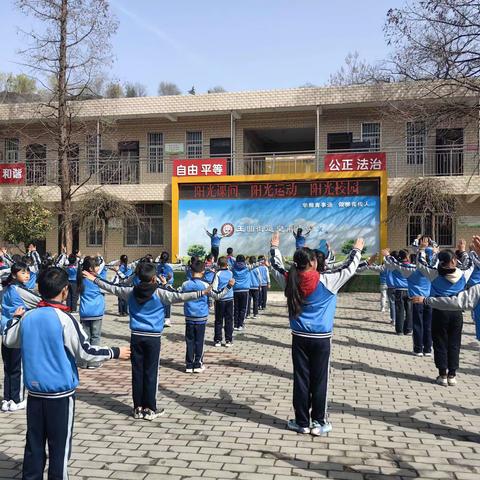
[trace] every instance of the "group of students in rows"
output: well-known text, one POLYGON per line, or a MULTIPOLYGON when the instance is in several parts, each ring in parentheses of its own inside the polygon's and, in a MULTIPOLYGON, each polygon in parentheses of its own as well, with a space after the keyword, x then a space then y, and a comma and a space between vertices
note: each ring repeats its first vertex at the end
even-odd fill
MULTIPOLYGON (((47 440, 49 447, 49 477, 62 479, 70 456, 75 393, 79 380, 76 364, 132 358, 133 415, 135 419, 153 420, 164 412, 156 403, 161 334, 165 323, 165 307, 170 304, 184 302, 187 348, 187 373, 203 372, 203 341, 211 297, 219 304, 232 294, 236 320, 245 311, 251 286, 251 275, 264 266, 284 289, 287 302, 292 339, 294 419, 287 421, 287 427, 299 433, 317 436, 328 434, 332 430, 327 411, 327 399, 332 335, 338 290, 359 270, 364 239, 357 239, 347 259, 337 267, 328 263, 329 252, 302 246, 296 250, 289 270, 285 265, 280 249, 280 233, 274 233, 271 240, 269 262, 251 260, 247 264, 244 257, 221 257, 207 268, 204 261, 193 257, 186 267, 187 279, 177 290, 158 269, 152 257, 138 262, 133 273, 114 284, 100 277, 102 261, 85 257, 81 263, 80 308, 82 312, 82 294, 96 288, 116 295, 127 304, 130 318, 131 338, 129 347, 104 347, 92 345, 82 326, 70 312, 66 303, 71 287, 67 268, 58 265, 41 270, 38 277, 38 297, 23 286, 29 278, 29 270, 12 264, 3 298, 2 323, 4 347, 21 351, 25 382, 29 396, 27 407, 27 439, 25 451, 23 479, 41 479, 46 460, 45 448, 47 440), (208 270, 215 272, 212 282, 207 281, 208 270)), ((446 338, 447 359, 445 379, 455 370, 448 363, 454 355, 453 342, 449 336, 462 309, 478 307, 480 286, 476 285, 465 291, 468 275, 478 268, 475 254, 462 253, 460 262, 450 250, 435 252, 436 258, 427 263, 428 240, 421 239, 415 269, 430 281, 430 295, 412 295, 413 304, 433 307, 433 322, 439 321, 446 338)), ((474 237, 472 251, 480 253, 480 237, 474 237)), ((385 265, 398 264, 385 252, 385 265)), ((439 360, 443 354, 443 343, 439 342, 439 360)), ((437 361, 437 345, 434 340, 435 361, 437 361)), ((409 278, 415 273, 408 271, 405 276, 409 278)), ((404 271, 407 265, 399 265, 400 271, 404 271)), ((88 315, 95 319, 95 312, 88 315)), ((219 310, 224 315, 224 306, 219 310)))
MULTIPOLYGON (((435 242, 427 236, 419 236, 412 246, 414 253, 410 254, 407 250, 391 251, 387 249, 382 251, 384 262, 380 265, 375 264, 375 257, 370 258, 363 267, 380 272, 381 308, 385 312, 388 303, 391 322, 397 335, 413 335, 413 354, 418 357, 431 357, 433 352, 435 364, 438 370, 437 383, 443 386, 454 386, 457 382, 456 373, 459 367, 463 318, 462 311, 456 308, 458 299, 465 298, 470 288, 480 284, 480 244, 478 236, 473 238, 468 252, 465 240, 460 240, 455 251, 447 249, 441 251, 435 242), (441 303, 442 308, 431 308, 439 303, 438 297, 449 297, 448 301, 441 303)), ((475 322, 477 337, 480 341, 480 306, 473 309, 472 316, 475 322)))

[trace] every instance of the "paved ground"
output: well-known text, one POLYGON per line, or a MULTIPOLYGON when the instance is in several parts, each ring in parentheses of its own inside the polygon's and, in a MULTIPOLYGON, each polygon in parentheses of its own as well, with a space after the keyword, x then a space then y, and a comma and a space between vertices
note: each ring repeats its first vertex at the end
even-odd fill
MULTIPOLYGON (((268 313, 249 323, 246 332, 236 336, 233 349, 213 348, 211 324, 208 329, 208 343, 205 359, 208 370, 202 375, 183 374, 184 341, 181 308, 174 308, 174 326, 163 336, 159 400, 168 413, 156 423, 130 419, 130 372, 128 363, 109 362, 101 370, 82 372, 81 387, 78 391, 73 455, 70 465, 71 479, 167 479, 206 478, 261 480, 282 480, 295 477, 357 479, 439 478, 480 479, 480 344, 475 340, 469 315, 466 322, 458 386, 446 388, 431 384, 435 374, 433 359, 411 356, 411 337, 397 337, 378 310, 377 294, 346 294, 340 296, 335 332, 330 393, 330 414, 334 429, 327 439, 302 436, 285 430, 285 419, 292 415, 290 341, 285 308, 281 301, 271 306, 268 313)), ((25 417, 20 413, 0 415, 0 479, 19 478, 24 441, 25 417)), ((114 316, 113 298, 109 297, 109 310, 104 321, 104 340, 111 344, 126 343, 129 338, 126 320, 114 316)))

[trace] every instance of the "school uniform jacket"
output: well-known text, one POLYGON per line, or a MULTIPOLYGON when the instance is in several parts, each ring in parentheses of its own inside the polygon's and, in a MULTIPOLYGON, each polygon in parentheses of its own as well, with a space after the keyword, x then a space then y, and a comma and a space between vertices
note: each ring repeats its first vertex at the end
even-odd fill
POLYGON ((41 300, 41 298, 32 291, 28 289, 23 285, 17 282, 8 286, 3 293, 2 306, 2 311, 0 327, 0 333, 2 333, 8 323, 13 317, 15 310, 19 307, 23 307, 26 311, 36 307, 41 300))
MULTIPOLYGON (((226 269, 222 269, 217 272, 213 281, 212 285, 213 291, 221 291, 227 286, 229 281, 233 278, 233 274, 230 270, 226 269)), ((218 300, 217 301, 233 301, 233 288, 229 288, 226 295, 218 300)))
POLYGON ((269 270, 266 265, 262 264, 258 267, 258 268, 260 275, 260 284, 262 287, 269 286, 270 284, 270 275, 269 270))
POLYGON ((65 311, 65 306, 54 302, 41 302, 40 307, 29 311, 22 317, 16 317, 9 321, 4 334, 4 342, 7 347, 14 348, 21 348, 24 382, 30 396, 46 398, 60 398, 72 395, 79 383, 79 379, 76 362, 80 361, 89 362, 106 360, 119 357, 119 348, 114 348, 95 346, 90 345, 86 335, 81 326, 73 316, 65 311))
POLYGON ((430 280, 419 270, 418 270, 416 265, 409 263, 400 262, 390 255, 385 258, 385 264, 387 271, 397 272, 407 280, 408 290, 409 297, 418 296, 422 296, 426 297, 430 296, 431 286, 430 280))
MULTIPOLYGON (((359 250, 353 249, 345 263, 339 269, 331 270, 320 273, 318 283, 312 292, 304 298, 303 302, 302 311, 297 318, 290 318, 290 327, 293 335, 316 338, 330 338, 332 334, 336 304, 337 294, 339 290, 355 273, 360 262, 361 254, 359 250)), ((271 262, 272 268, 271 272, 275 277, 278 283, 284 288, 288 277, 288 272, 284 269, 282 256, 280 252, 276 247, 271 250, 272 257, 271 262)))
POLYGON ((94 282, 98 287, 128 302, 130 319, 130 328, 133 335, 160 336, 164 328, 165 313, 164 309, 165 305, 182 302, 199 298, 202 292, 180 293, 174 289, 164 288, 157 284, 149 284, 141 283, 133 287, 119 286, 103 280, 97 277, 94 282), (141 293, 140 291, 151 288, 150 294, 142 299, 136 292, 141 293))
POLYGON ((430 297, 424 298, 424 304, 429 305, 438 310, 458 311, 465 310, 476 310, 480 305, 480 283, 466 290, 462 291, 456 295, 452 296, 438 297, 430 297))

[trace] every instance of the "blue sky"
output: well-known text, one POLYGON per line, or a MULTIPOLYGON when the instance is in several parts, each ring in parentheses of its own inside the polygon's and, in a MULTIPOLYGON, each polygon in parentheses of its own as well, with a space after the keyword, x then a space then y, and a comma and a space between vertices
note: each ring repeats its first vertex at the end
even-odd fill
MULTIPOLYGON (((344 241, 361 237, 365 237, 367 250, 370 254, 377 253, 379 246, 379 197, 340 197, 269 199, 215 200, 179 200, 179 222, 180 254, 185 256, 189 245, 200 244, 209 250, 211 241, 204 231, 206 227, 210 232, 215 226, 219 231, 224 223, 231 223, 237 229, 233 236, 221 240, 221 253, 229 247, 235 248, 233 252, 256 255, 267 252, 271 233, 263 227, 271 226, 275 230, 282 225, 286 231, 289 226, 302 227, 305 231, 309 226, 314 227, 307 240, 307 245, 315 249, 319 244, 321 239, 328 239, 335 251, 339 252, 344 241), (252 233, 246 231, 248 226, 260 226, 262 231, 252 233), (323 208, 329 203, 333 204, 328 208, 323 208), (346 207, 345 202, 350 202, 346 207)), ((295 241, 292 233, 282 233, 282 252, 287 255, 292 255, 295 249, 295 241)))
MULTIPOLYGON (((296 87, 307 82, 320 85, 326 82, 330 74, 338 69, 348 52, 357 50, 362 57, 374 62, 386 57, 387 49, 382 30, 388 8, 402 5, 405 0, 338 0, 334 2, 326 0, 208 0, 201 2, 197 0, 177 0, 173 2, 158 0, 111 0, 112 8, 120 22, 120 28, 112 43, 116 61, 109 75, 122 81, 138 81, 146 85, 150 94, 155 95, 160 80, 174 81, 184 92, 194 84, 198 93, 220 84, 229 91, 233 91, 296 87)), ((0 0, 2 24, 0 31, 0 71, 20 71, 16 54, 23 37, 17 33, 17 27, 29 29, 29 20, 15 10, 13 0, 0 0)))

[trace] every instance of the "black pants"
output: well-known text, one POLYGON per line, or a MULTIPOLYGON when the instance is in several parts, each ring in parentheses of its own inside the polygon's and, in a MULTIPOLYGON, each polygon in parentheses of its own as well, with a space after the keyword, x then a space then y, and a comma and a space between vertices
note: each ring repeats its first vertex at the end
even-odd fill
POLYGON ((151 336, 137 335, 131 334, 131 350, 132 380, 133 400, 134 408, 141 407, 156 411, 156 400, 158 385, 158 373, 160 357, 161 340, 161 336, 151 336))
POLYGON ((395 327, 397 334, 406 334, 412 332, 412 304, 409 298, 407 290, 395 289, 395 327))
POLYGON ((11 348, 7 347, 2 343, 1 349, 4 366, 4 393, 3 398, 8 401, 12 400, 16 403, 20 403, 24 398, 24 389, 22 373, 21 350, 17 348, 11 348))
POLYGON ((166 319, 170 319, 171 315, 171 306, 169 303, 168 305, 164 305, 164 318, 166 319))
POLYGON ((254 289, 250 289, 249 294, 247 312, 247 316, 250 316, 251 310, 253 309, 253 315, 256 316, 258 315, 259 301, 259 294, 260 292, 258 288, 254 289), (253 303, 253 307, 252 306, 253 303))
POLYGON ((412 309, 413 325, 413 337, 414 353, 431 353, 432 345, 432 332, 431 328, 432 322, 432 310, 430 306, 422 304, 414 304, 412 309))
POLYGON ((434 358, 436 366, 442 374, 446 374, 446 371, 455 375, 455 371, 459 368, 459 359, 461 343, 461 339, 463 324, 463 314, 459 311, 445 311, 432 309, 432 334, 434 353, 434 358))
POLYGON ((263 310, 265 310, 266 309, 268 293, 268 286, 261 286, 259 303, 259 307, 263 310))
POLYGON ((78 298, 79 297, 77 289, 77 282, 75 281, 69 281, 69 288, 67 300, 67 305, 70 309, 71 312, 76 312, 77 310, 78 298))
POLYGON ((222 329, 224 329, 225 337, 225 341, 231 343, 233 340, 233 314, 234 304, 233 300, 217 301, 215 303, 215 307, 214 342, 217 343, 222 341, 222 329))
POLYGON ((323 425, 327 420, 327 397, 329 376, 331 343, 331 338, 314 338, 292 335, 292 349, 293 371, 294 382, 293 389, 293 403, 296 423, 301 427, 310 427, 310 420, 319 422, 323 425))
POLYGON ((65 398, 47 399, 29 396, 27 404, 27 429, 26 442, 23 465, 23 480, 42 480, 46 462, 46 455, 45 448, 47 443, 49 461, 48 480, 64 480, 71 452, 75 405, 75 399, 73 395, 65 398))
POLYGON ((212 254, 214 258, 214 262, 217 262, 217 260, 219 256, 219 247, 215 247, 213 245, 211 248, 211 254, 212 254))
POLYGON ((187 321, 185 330, 186 348, 186 369, 199 368, 203 365, 203 359, 204 343, 206 324, 205 322, 199 323, 187 321))
POLYGON ((118 306, 119 314, 122 315, 128 315, 128 304, 127 300, 120 298, 118 300, 118 306))
POLYGON ((249 293, 248 291, 238 291, 234 293, 234 327, 236 328, 243 327, 247 311, 247 308, 249 293))

